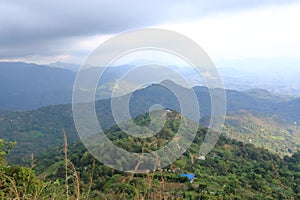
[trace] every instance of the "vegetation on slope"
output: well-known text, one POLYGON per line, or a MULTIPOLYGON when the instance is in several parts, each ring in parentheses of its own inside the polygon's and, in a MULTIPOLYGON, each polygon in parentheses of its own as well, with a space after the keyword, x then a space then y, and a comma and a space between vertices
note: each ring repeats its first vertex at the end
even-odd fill
POLYGON ((231 138, 236 139, 245 143, 250 143, 254 144, 259 147, 263 147, 269 150, 282 156, 287 155, 291 155, 295 152, 300 151, 300 128, 297 123, 282 121, 285 120, 274 115, 265 115, 257 113, 252 113, 248 111, 240 111, 238 112, 230 113, 226 118, 225 126, 224 130, 225 136, 231 138))
MULTIPOLYGON (((281 158, 277 155, 261 148, 256 148, 251 144, 247 144, 226 138, 222 136, 213 150, 208 154, 204 160, 197 159, 200 147, 207 130, 204 128, 200 128, 192 145, 177 161, 163 169, 159 169, 146 174, 136 174, 120 172, 105 166, 94 159, 81 143, 71 143, 63 148, 59 148, 36 159, 33 169, 23 168, 30 172, 34 172, 45 178, 42 182, 34 175, 34 180, 39 180, 36 184, 33 180, 29 185, 35 188, 36 186, 51 183, 49 189, 45 189, 43 195, 56 195, 56 199, 75 198, 88 199, 300 199, 300 152, 296 152, 293 156, 281 158), (195 178, 192 183, 186 177, 181 177, 180 173, 188 173, 195 174, 195 178)), ((158 148, 174 136, 179 125, 178 120, 183 117, 172 111, 168 122, 158 136, 151 139, 153 145, 145 146, 142 139, 126 136, 116 125, 106 132, 107 136, 118 146, 140 152, 142 148, 150 150, 154 146, 158 148)), ((18 186, 16 191, 23 191, 22 181, 2 169, 16 167, 2 164, 1 173, 13 180, 18 186)), ((8 182, 5 190, 1 190, 6 197, 14 198, 16 194, 8 191, 14 190, 13 184, 8 182)), ((136 117, 136 123, 145 124, 149 123, 149 115, 136 117)), ((22 177, 29 177, 24 173, 22 177)), ((26 190, 30 195, 35 193, 30 192, 26 190)))
MULTIPOLYGON (((13 151, 14 153, 9 156, 9 160, 17 164, 30 164, 30 153, 39 154, 48 151, 55 147, 63 145, 61 138, 61 130, 65 129, 70 142, 78 141, 77 133, 73 123, 71 105, 57 105, 37 109, 32 111, 8 113, 0 116, 0 130, 1 138, 10 141, 17 141, 17 145, 13 151)), ((256 98, 237 91, 227 90, 227 109, 231 112, 236 112, 241 110, 253 110, 266 116, 270 115, 274 116, 274 112, 280 118, 285 121, 286 125, 282 126, 273 122, 274 129, 285 131, 280 137, 269 137, 269 144, 274 143, 274 145, 268 145, 265 147, 283 155, 292 153, 298 150, 294 148, 298 140, 292 141, 293 137, 286 133, 291 130, 293 135, 297 135, 295 131, 288 126, 292 123, 300 124, 298 109, 300 103, 297 99, 289 102, 273 102, 256 98), (283 136, 285 141, 291 141, 287 143, 280 140, 283 136), (271 148, 283 149, 282 152, 271 148)), ((153 104, 160 104, 167 108, 175 110, 179 110, 179 104, 175 96, 171 91, 160 85, 155 84, 141 90, 136 91, 132 96, 130 100, 130 112, 133 117, 146 113, 153 104)), ((109 128, 115 123, 113 119, 110 107, 110 99, 95 102, 96 106, 97 115, 103 129, 109 128)), ((209 114, 210 102, 207 88, 203 87, 195 87, 194 89, 199 100, 202 116, 209 114)), ((238 133, 245 127, 240 127, 239 120, 245 120, 244 116, 239 119, 237 114, 237 117, 231 120, 230 116, 228 121, 231 122, 227 128, 233 133, 238 133)), ((273 132, 273 129, 266 129, 266 131, 260 131, 261 138, 268 138, 269 134, 273 132)), ((255 145, 261 146, 265 140, 253 140, 255 145)), ((255 120, 260 120, 264 121, 264 117, 260 117, 255 116, 255 120)), ((255 125, 250 132, 255 132, 258 125, 255 125)), ((179 86, 175 85, 179 89, 183 89, 179 86)), ((171 81, 167 84, 174 84, 171 81)))

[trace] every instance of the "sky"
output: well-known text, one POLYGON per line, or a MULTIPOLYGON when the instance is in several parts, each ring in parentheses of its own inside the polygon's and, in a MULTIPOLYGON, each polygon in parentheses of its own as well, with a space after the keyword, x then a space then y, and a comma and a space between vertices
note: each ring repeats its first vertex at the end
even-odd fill
POLYGON ((134 29, 152 27, 168 29, 185 35, 195 41, 204 49, 217 65, 224 65, 231 61, 261 59, 268 63, 275 58, 282 60, 288 59, 299 60, 300 56, 300 1, 292 0, 253 0, 249 1, 237 0, 216 0, 188 1, 170 0, 162 1, 130 0, 126 1, 122 0, 109 1, 89 0, 84 1, 74 0, 29 0, 25 2, 20 0, 1 0, 0 5, 0 61, 20 61, 44 64, 60 61, 80 64, 97 46, 107 39, 117 34, 134 29))

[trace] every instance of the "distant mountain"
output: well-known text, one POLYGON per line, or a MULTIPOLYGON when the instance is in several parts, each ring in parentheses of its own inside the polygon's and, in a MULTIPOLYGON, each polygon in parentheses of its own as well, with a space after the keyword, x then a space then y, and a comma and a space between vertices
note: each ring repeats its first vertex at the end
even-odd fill
MULTIPOLYGON (((52 66, 32 64, 17 62, 0 62, 0 110, 8 111, 19 110, 28 110, 35 109, 39 107, 51 105, 71 103, 72 99, 72 93, 74 81, 76 76, 76 72, 66 69, 69 67, 76 67, 75 65, 62 63, 58 62, 51 65, 52 66)), ((131 66, 123 66, 119 66, 111 67, 106 70, 99 83, 96 94, 96 99, 103 99, 111 97, 111 92, 114 88, 114 82, 124 74, 131 66)), ((91 67, 85 72, 93 74, 97 67, 91 67)))
MULTIPOLYGON (((68 134, 70 142, 79 140, 74 125, 72 114, 71 105, 57 105, 37 109, 32 111, 8 113, 0 117, 0 137, 9 140, 16 140, 18 143, 14 151, 14 158, 10 158, 16 162, 25 162, 32 152, 37 154, 51 149, 56 146, 62 145, 62 131, 65 130, 68 134), (22 159, 19 158, 22 154, 22 159)), ((287 145, 277 138, 270 138, 269 143, 274 142, 273 146, 284 147, 283 153, 289 153, 287 147, 294 151, 296 150, 289 145, 295 144, 289 139, 285 138, 289 136, 288 131, 291 135, 297 133, 291 128, 296 122, 297 126, 300 122, 300 113, 298 112, 300 104, 300 99, 287 102, 275 102, 268 100, 253 97, 241 92, 230 90, 226 90, 227 96, 227 109, 230 121, 228 129, 233 128, 234 132, 243 134, 247 127, 241 124, 249 117, 249 126, 253 124, 252 128, 248 127, 250 133, 255 133, 256 128, 261 126, 255 122, 263 121, 267 118, 262 118, 258 115, 242 115, 237 111, 245 110, 262 114, 262 116, 279 116, 275 119, 280 119, 283 125, 273 123, 267 126, 270 121, 260 122, 266 125, 265 131, 260 133, 266 134, 261 137, 268 137, 268 131, 279 130, 286 130, 281 136, 290 141, 287 145), (237 112, 231 116, 230 112, 237 112)), ((158 84, 154 84, 136 91, 131 95, 130 104, 130 114, 133 117, 147 113, 153 104, 160 104, 167 108, 177 111, 180 111, 179 103, 175 96, 170 90, 163 86, 158 84)), ((97 115, 103 129, 107 129, 115 124, 112 114, 110 99, 96 101, 96 107, 97 115)), ((207 87, 194 87, 200 106, 201 116, 205 120, 210 113, 210 98, 207 87)), ((183 91, 187 89, 169 81, 168 84, 175 84, 172 86, 183 91)), ((272 135, 280 134, 280 131, 272 135)), ((260 137, 255 136, 257 140, 260 137)))
MULTIPOLYGON (((0 110, 28 110, 50 105, 71 103, 73 86, 76 74, 75 72, 79 66, 73 64, 57 62, 53 63, 49 66, 32 64, 17 62, 0 62, 0 110)), ((114 86, 113 84, 117 78, 120 78, 125 71, 127 71, 130 66, 115 66, 107 69, 99 83, 96 94, 96 98, 99 99, 109 98, 114 86)), ((85 71, 88 73, 93 73, 97 71, 96 67, 92 67, 85 71)))
POLYGON ((299 59, 295 62, 288 62, 288 60, 279 60, 278 62, 272 59, 268 60, 244 61, 242 61, 223 63, 218 64, 223 67, 218 70, 224 82, 225 88, 236 90, 243 91, 255 88, 260 88, 265 89, 273 93, 280 95, 285 95, 293 97, 300 97, 300 81, 298 77, 300 72, 299 67, 299 59))
POLYGON ((75 76, 74 72, 67 70, 32 64, 16 62, 2 62, 0 65, 0 110, 24 110, 33 109, 38 107, 57 104, 70 103, 71 101, 72 89, 75 76))
POLYGON ((251 96, 257 97, 257 98, 269 100, 277 102, 281 102, 288 101, 294 99, 291 96, 275 94, 268 91, 268 90, 257 88, 252 88, 254 89, 250 89, 245 91, 243 91, 247 94, 251 96))
POLYGON ((53 63, 48 64, 48 66, 56 68, 59 68, 74 71, 72 72, 77 72, 79 70, 80 66, 79 64, 67 63, 58 61, 53 63))
POLYGON ((11 111, 5 110, 0 110, 0 116, 5 114, 11 111))
MULTIPOLYGON (((71 103, 72 91, 76 73, 72 71, 64 69, 68 64, 58 62, 53 64, 52 67, 41 65, 23 63, 3 62, 0 65, 0 110, 28 110, 37 108, 43 106, 59 104, 71 103), (56 68, 60 66, 62 68, 56 68)), ((228 96, 232 96, 232 98, 236 98, 236 102, 229 101, 228 108, 235 110, 242 109, 262 111, 263 110, 274 111, 283 106, 290 107, 290 106, 283 105, 293 97, 274 94, 262 89, 251 89, 244 92, 238 92, 234 90, 226 90, 228 96), (282 105, 276 105, 282 102, 282 105)), ((99 82, 96 93, 96 99, 103 99, 110 98, 113 90, 119 90, 115 84, 117 80, 121 78, 123 74, 133 68, 135 65, 124 65, 122 66, 114 66, 107 69, 99 82)), ((200 83, 192 69, 185 67, 170 66, 175 70, 179 71, 182 75, 190 80, 193 84, 200 83)), ((205 101, 210 101, 206 91, 199 86, 195 86, 195 90, 201 93, 205 101)), ((122 83, 123 87, 132 88, 136 84, 129 81, 122 83)), ((85 72, 93 74, 97 67, 91 67, 85 72)), ((239 78, 237 72, 230 70, 231 77, 239 78)), ((155 71, 152 75, 149 71, 149 76, 155 76, 155 71)), ((208 112, 204 110, 204 115, 208 112)), ((145 84, 143 87, 150 86, 145 84)), ((72 63, 69 65, 75 67, 72 63)), ((238 84, 240 81, 234 81, 238 84)), ((224 78, 226 79, 226 74, 224 78)))

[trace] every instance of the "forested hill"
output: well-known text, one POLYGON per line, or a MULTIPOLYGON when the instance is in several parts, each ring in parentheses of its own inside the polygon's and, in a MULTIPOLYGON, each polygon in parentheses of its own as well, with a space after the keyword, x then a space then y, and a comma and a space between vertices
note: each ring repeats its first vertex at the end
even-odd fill
MULTIPOLYGON (((76 168, 80 175, 83 187, 87 187, 91 174, 93 174, 93 180, 91 196, 95 198, 120 199, 160 199, 164 198, 193 199, 300 199, 300 152, 295 153, 292 157, 286 157, 282 158, 262 148, 256 148, 251 144, 247 144, 226 138, 222 136, 213 150, 204 158, 198 160, 198 153, 207 129, 203 128, 199 128, 198 133, 191 147, 174 163, 163 169, 158 169, 148 174, 135 174, 125 173, 110 169, 98 162, 93 164, 94 159, 86 150, 82 144, 78 143, 73 143, 69 144, 69 158, 76 168), (191 184, 187 178, 181 177, 182 173, 196 175, 191 184)), ((114 144, 127 150, 133 152, 151 152, 158 149, 175 136, 179 125, 178 121, 183 117, 173 111, 168 113, 167 123, 164 127, 155 137, 146 139, 135 138, 126 134, 116 126, 107 130, 106 135, 112 140, 114 144)), ((40 174, 47 177, 48 180, 61 180, 63 183, 64 175, 64 155, 60 147, 56 150, 37 158, 36 171, 40 174)), ((144 125, 149 121, 149 115, 136 117, 135 121, 137 124, 144 125)), ((124 166, 129 164, 124 160, 119 162, 124 166)), ((109 154, 106 156, 115 156, 109 154)))
MULTIPOLYGON (((70 141, 78 141, 77 131, 75 129, 72 114, 71 105, 57 105, 39 108, 35 110, 22 112, 16 112, 5 114, 0 117, 0 137, 9 141, 17 141, 17 145, 10 156, 10 159, 15 163, 21 163, 28 162, 31 153, 38 154, 50 150, 54 147, 62 145, 62 130, 66 131, 70 141)), ((299 101, 293 100, 291 104, 288 102, 277 102, 269 103, 263 99, 258 99, 236 91, 227 91, 227 106, 228 112, 244 110, 254 111, 268 115, 275 115, 289 125, 284 128, 287 132, 291 124, 293 127, 295 122, 299 124, 299 113, 297 113, 299 101), (287 106, 275 106, 283 104, 287 106), (288 112, 293 109, 296 112, 288 112)), ((154 84, 143 89, 135 91, 130 100, 130 112, 133 117, 146 113, 153 104, 160 104, 167 108, 179 111, 179 104, 174 94, 166 88, 158 84, 154 84)), ((115 124, 112 115, 110 107, 110 99, 102 100, 96 102, 96 109, 99 120, 103 129, 108 128, 115 124)), ((196 87, 195 90, 199 101, 201 112, 201 116, 205 116, 209 115, 210 103, 208 91, 206 87, 196 87)), ((241 129, 233 123, 229 123, 228 130, 236 130, 233 134, 243 134, 249 139, 247 135, 240 131, 241 129)), ((276 137, 270 140, 277 145, 268 145, 267 148, 277 147, 281 148, 282 141, 277 139, 283 137, 276 137)), ((284 145, 282 155, 289 153, 288 147, 294 151, 299 147, 294 148, 284 145)), ((297 144, 294 140, 288 144, 297 144)), ((291 134, 295 134, 294 129, 291 129, 291 134)), ((264 131, 265 134, 268 138, 268 132, 264 131)), ((175 87, 181 88, 177 84, 175 87)), ((276 128, 276 123, 273 124, 276 128)))
MULTIPOLYGON (((204 157, 199 158, 199 150, 208 129, 200 127, 192 144, 184 154, 172 164, 162 169, 158 168, 146 174, 136 174, 120 172, 105 166, 94 159, 81 143, 69 141, 65 142, 65 147, 61 146, 40 156, 33 157, 29 168, 12 165, 6 165, 3 159, 11 146, 4 143, 0 140, 0 177, 2 181, 0 195, 3 199, 21 197, 29 199, 34 196, 40 199, 49 199, 54 198, 58 199, 75 198, 88 199, 199 199, 300 199, 300 152, 296 152, 290 157, 281 158, 265 149, 226 138, 221 136, 212 151, 204 157), (183 174, 194 176, 191 180, 181 175, 183 174), (66 189, 66 177, 68 181, 68 189, 66 189)), ((187 119, 174 111, 168 111, 167 120, 163 128, 155 136, 143 139, 134 137, 124 133, 118 126, 114 126, 106 131, 106 136, 116 145, 131 152, 152 152, 159 149, 171 140, 178 142, 178 148, 181 148, 180 138, 175 136, 182 118, 187 119)), ((135 123, 141 125, 147 125, 150 121, 149 115, 143 115, 135 118, 135 123)), ((119 166, 127 166, 133 164, 124 159, 116 160, 119 166)), ((106 153, 110 157, 115 158, 114 154, 106 153)), ((63 136, 59 140, 64 141, 63 136)), ((144 169, 148 167, 144 165, 144 169)))
POLYGON ((277 115, 270 115, 261 113, 253 112, 243 110, 230 113, 226 116, 226 120, 223 132, 227 137, 234 138, 245 143, 251 143, 256 145, 256 146, 265 148, 269 150, 282 156, 285 155, 291 155, 296 151, 300 151, 300 128, 297 124, 293 123, 286 123, 285 119, 277 115))

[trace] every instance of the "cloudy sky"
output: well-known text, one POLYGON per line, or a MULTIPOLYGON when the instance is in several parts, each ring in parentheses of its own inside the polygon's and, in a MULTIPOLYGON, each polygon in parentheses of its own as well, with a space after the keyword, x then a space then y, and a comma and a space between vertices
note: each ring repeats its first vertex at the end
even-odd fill
POLYGON ((89 53, 106 39, 121 32, 143 27, 156 27, 169 29, 184 34, 198 43, 216 63, 225 63, 229 60, 268 59, 278 58, 282 59, 300 59, 300 1, 282 0, 232 0, 172 1, 120 0, 110 1, 88 0, 84 1, 74 0, 29 0, 25 2, 21 0, 1 0, 0 5, 0 61, 20 61, 42 63, 49 63, 59 61, 75 63, 81 63, 89 53))

